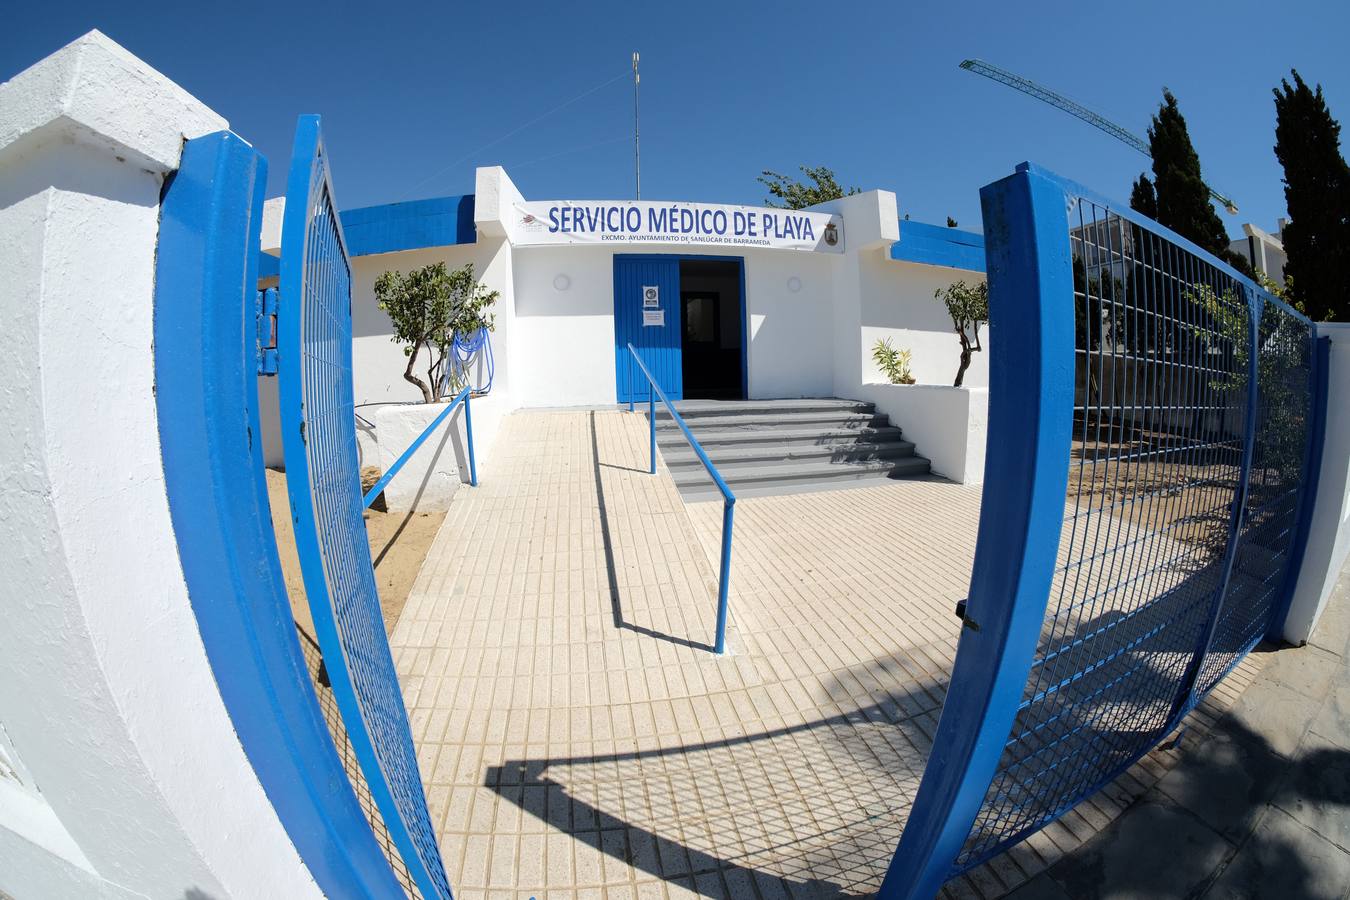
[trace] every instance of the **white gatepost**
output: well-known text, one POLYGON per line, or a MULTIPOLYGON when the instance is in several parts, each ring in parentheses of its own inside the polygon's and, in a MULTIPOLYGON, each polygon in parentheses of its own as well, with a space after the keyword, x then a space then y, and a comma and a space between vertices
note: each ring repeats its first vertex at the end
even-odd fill
POLYGON ((100 33, 91 32, 0 86, 0 332, 4 373, 0 388, 0 468, 0 545, 4 563, 4 621, 0 631, 0 892, 18 897, 317 897, 317 889, 245 757, 215 683, 187 594, 168 508, 155 403, 153 328, 156 250, 161 189, 178 163, 184 140, 228 128, 224 119, 100 33))
POLYGON ((1330 337, 1329 365, 1327 374, 1326 427, 1316 494, 1305 501, 1314 503, 1306 548, 1284 627, 1283 638, 1291 644, 1302 645, 1310 639, 1350 554, 1350 417, 1344 413, 1346 398, 1350 397, 1350 323, 1317 323, 1318 337, 1330 337))

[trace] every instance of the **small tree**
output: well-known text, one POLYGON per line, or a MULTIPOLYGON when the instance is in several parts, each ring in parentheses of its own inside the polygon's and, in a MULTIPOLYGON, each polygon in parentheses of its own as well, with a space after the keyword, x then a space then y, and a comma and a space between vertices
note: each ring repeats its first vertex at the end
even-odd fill
POLYGON ((445 372, 447 357, 456 334, 468 336, 482 328, 493 329, 494 319, 490 309, 498 299, 500 293, 488 290, 475 280, 472 262, 450 272, 443 261, 416 269, 406 274, 396 271, 386 271, 375 282, 375 292, 379 308, 388 314, 394 327, 393 341, 402 345, 407 361, 404 379, 420 388, 425 403, 433 403, 445 372), (417 375, 417 365, 425 349, 426 381, 417 375))
POLYGON ((935 298, 943 301, 950 316, 960 343, 960 362, 953 386, 962 387, 964 375, 970 364, 973 352, 981 352, 980 326, 988 322, 988 282, 981 282, 973 286, 968 285, 962 280, 934 292, 935 298))
POLYGON ((800 171, 813 183, 809 184, 769 170, 764 170, 758 180, 766 186, 773 198, 766 201, 769 206, 792 209, 802 209, 845 196, 860 193, 857 187, 844 188, 839 185, 833 170, 823 166, 815 167, 799 166, 800 171))

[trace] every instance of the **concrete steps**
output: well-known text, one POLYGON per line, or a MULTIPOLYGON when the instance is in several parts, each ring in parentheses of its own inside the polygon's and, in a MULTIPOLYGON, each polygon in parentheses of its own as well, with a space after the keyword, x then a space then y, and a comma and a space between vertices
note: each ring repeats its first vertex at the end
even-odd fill
MULTIPOLYGON (((792 400, 716 401, 699 400, 676 402, 677 409, 736 496, 759 496, 870 485, 892 478, 928 476, 929 461, 915 453, 915 446, 869 402, 825 398, 792 400)), ((719 499, 721 495, 668 412, 659 407, 656 417, 658 449, 683 497, 690 502, 719 499)))

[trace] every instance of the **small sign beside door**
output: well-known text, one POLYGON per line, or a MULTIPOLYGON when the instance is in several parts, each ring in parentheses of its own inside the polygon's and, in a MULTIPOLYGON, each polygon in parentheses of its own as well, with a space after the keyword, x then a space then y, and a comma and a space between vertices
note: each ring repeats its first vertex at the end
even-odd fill
POLYGON ((643 309, 660 309, 659 286, 645 285, 642 287, 643 303, 643 309))
POLYGON ((665 323, 664 316, 664 310, 659 309, 655 310, 643 310, 643 327, 651 326, 664 327, 665 323))

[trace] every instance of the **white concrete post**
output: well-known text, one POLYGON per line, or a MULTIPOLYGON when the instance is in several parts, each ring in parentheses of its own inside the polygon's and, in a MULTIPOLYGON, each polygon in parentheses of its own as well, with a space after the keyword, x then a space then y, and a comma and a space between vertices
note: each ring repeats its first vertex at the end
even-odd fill
POLYGON ((1311 636, 1350 553, 1350 416, 1345 414, 1346 398, 1350 398, 1350 323, 1318 323, 1318 335, 1330 337, 1326 433, 1317 491, 1307 546, 1282 635, 1290 644, 1303 645, 1311 636))
POLYGON ((93 31, 0 86, 0 357, 5 360, 0 386, 0 473, 0 533, 5 621, 0 630, 0 758, 0 788, 14 796, 0 796, 0 892, 27 897, 311 897, 319 894, 241 749, 213 678, 187 595, 167 503, 154 395, 153 320, 160 188, 179 161, 183 140, 227 128, 221 117, 98 32, 93 31))
POLYGON ((899 221, 896 195, 889 191, 874 190, 815 205, 810 210, 841 215, 844 221, 844 253, 832 258, 834 290, 832 319, 834 327, 832 338, 833 394, 840 397, 856 399, 857 387, 861 382, 862 360, 860 337, 863 323, 861 302, 865 266, 868 259, 899 239, 899 221))

